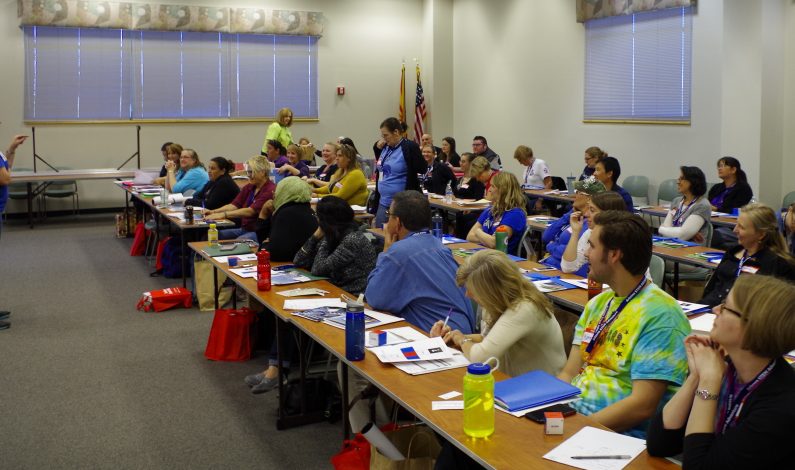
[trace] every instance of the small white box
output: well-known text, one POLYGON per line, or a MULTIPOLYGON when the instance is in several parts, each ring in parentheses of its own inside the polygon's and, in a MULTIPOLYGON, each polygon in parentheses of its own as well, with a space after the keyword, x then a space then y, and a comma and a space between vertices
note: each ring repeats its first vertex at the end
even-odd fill
POLYGON ((562 435, 564 432, 564 418, 562 412, 544 412, 545 420, 545 434, 550 435, 562 435))

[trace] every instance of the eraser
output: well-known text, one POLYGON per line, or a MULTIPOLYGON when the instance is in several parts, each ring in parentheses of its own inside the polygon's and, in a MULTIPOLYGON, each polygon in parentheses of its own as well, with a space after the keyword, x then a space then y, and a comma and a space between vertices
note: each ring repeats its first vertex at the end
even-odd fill
POLYGON ((545 420, 545 434, 550 435, 562 435, 564 427, 564 418, 562 412, 544 412, 545 420))
POLYGON ((380 330, 370 330, 368 333, 368 343, 372 346, 382 346, 387 344, 387 332, 380 330))

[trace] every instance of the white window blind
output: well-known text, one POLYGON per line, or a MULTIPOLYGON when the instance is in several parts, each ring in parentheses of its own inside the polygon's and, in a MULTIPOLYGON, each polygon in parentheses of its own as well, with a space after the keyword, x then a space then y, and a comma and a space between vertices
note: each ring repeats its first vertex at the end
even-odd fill
POLYGON ((649 121, 690 121, 692 8, 677 8, 592 20, 586 23, 586 48, 584 120, 649 121))
POLYGON ((58 120, 85 120, 187 119, 272 117, 281 107, 291 107, 295 117, 318 118, 317 67, 317 38, 309 36, 233 35, 218 33, 104 30, 73 28, 25 27, 26 61, 26 121, 58 120))

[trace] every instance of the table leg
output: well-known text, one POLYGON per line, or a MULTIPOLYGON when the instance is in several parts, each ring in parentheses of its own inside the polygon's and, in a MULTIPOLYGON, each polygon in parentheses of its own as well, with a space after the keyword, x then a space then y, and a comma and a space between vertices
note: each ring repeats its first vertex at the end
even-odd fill
POLYGON ((33 194, 32 183, 28 182, 26 185, 27 189, 27 200, 28 220, 29 226, 31 229, 34 227, 33 223, 32 210, 32 204, 33 194))
POLYGON ((343 437, 345 440, 350 439, 350 425, 349 420, 350 404, 348 400, 348 373, 349 375, 348 365, 342 360, 340 361, 341 369, 342 382, 341 386, 342 390, 342 415, 343 437))
POLYGON ((217 274, 217 268, 214 264, 213 267, 213 271, 212 275, 213 275, 214 298, 214 306, 215 310, 219 310, 219 292, 217 274))
POLYGON ((679 290, 679 264, 678 262, 674 262, 673 285, 673 293, 674 298, 678 300, 679 290))
POLYGON ((181 257, 182 279, 182 286, 184 289, 187 285, 186 278, 187 263, 186 261, 187 234, 188 232, 183 230, 181 234, 182 241, 181 246, 181 257))

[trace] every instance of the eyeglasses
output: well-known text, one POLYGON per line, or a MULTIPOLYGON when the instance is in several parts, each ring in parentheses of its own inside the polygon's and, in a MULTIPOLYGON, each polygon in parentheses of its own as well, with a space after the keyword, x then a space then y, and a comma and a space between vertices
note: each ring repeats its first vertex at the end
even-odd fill
POLYGON ((392 216, 390 215, 392 215, 390 209, 387 208, 385 211, 385 215, 387 218, 392 216))
POLYGON ((727 308, 725 302, 719 305, 719 313, 722 314, 726 311, 733 314, 742 319, 742 313, 741 313, 737 311, 729 308, 727 308))

